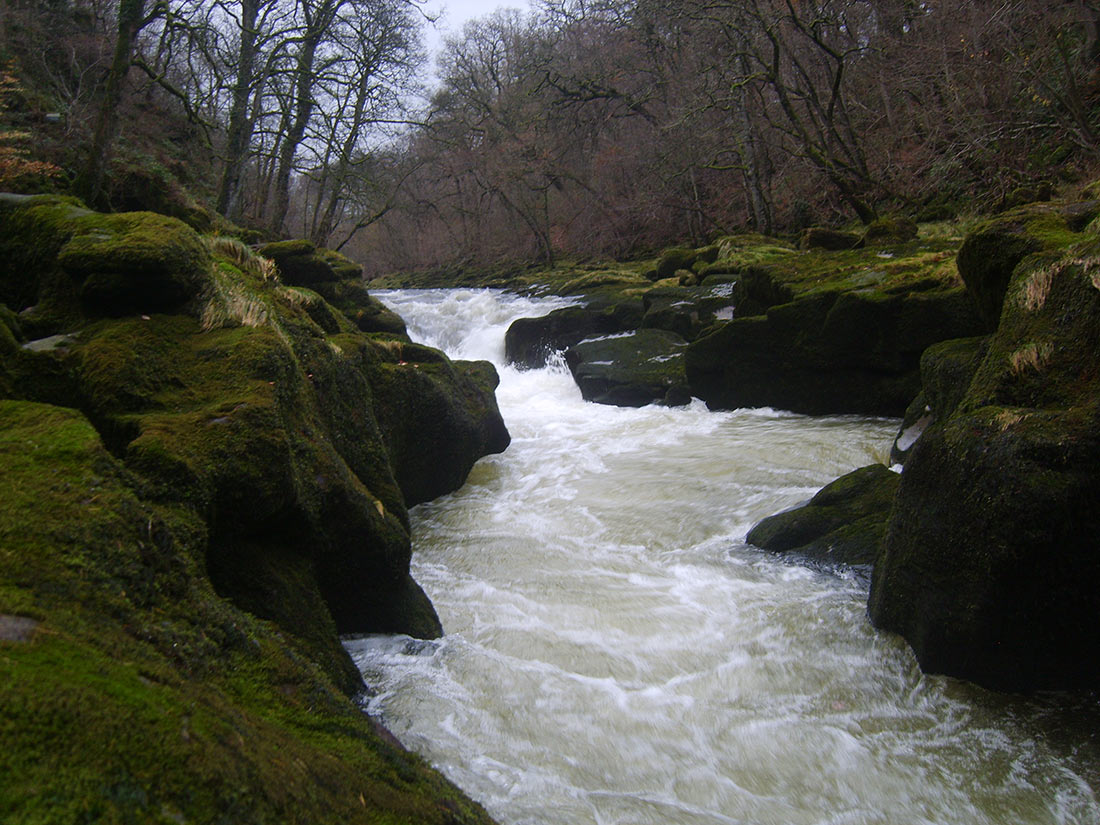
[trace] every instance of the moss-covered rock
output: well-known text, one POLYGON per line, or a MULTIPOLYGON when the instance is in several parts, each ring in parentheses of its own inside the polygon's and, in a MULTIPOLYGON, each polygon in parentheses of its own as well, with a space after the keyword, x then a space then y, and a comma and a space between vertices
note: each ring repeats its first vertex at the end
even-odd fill
POLYGON ((773 552, 786 553, 820 564, 871 567, 881 551, 887 520, 900 477, 879 463, 855 470, 824 487, 805 505, 766 518, 751 529, 746 538, 749 543, 773 552))
POLYGON ((214 821, 329 823, 366 822, 488 823, 487 815, 416 757, 400 749, 318 668, 309 645, 217 597, 203 571, 207 534, 196 512, 143 499, 132 475, 105 449, 90 422, 74 410, 26 402, 0 401, 0 625, 6 629, 0 636, 0 817, 10 823, 214 821))
POLYGON ((60 200, 0 203, 0 222, 23 231, 22 244, 58 238, 31 252, 7 236, 3 242, 31 271, 0 270, 0 289, 17 296, 32 278, 38 316, 4 317, 0 329, 0 439, 0 614, 20 616, 42 628, 14 656, 0 655, 1 818, 17 821, 117 820, 266 821, 485 821, 483 813, 412 757, 384 742, 348 697, 362 688, 361 678, 338 640, 337 632, 391 632, 430 637, 442 632, 431 603, 409 575, 410 541, 405 486, 414 501, 456 488, 479 456, 508 442, 493 396, 496 375, 483 365, 452 364, 442 352, 365 334, 315 291, 281 284, 237 246, 203 242, 182 224, 136 215, 101 216, 60 200), (152 312, 116 317, 118 306, 149 308, 142 273, 161 271, 194 275, 201 290, 152 312), (73 295, 102 272, 123 272, 140 301, 119 281, 111 312, 73 295), (47 324, 56 335, 44 340, 18 341, 47 324), (119 719, 143 731, 142 738, 120 730, 119 719), (398 363, 403 354, 423 370, 398 363))
POLYGON ((647 292, 643 297, 645 312, 642 322, 643 327, 661 329, 673 332, 690 341, 718 320, 731 320, 735 309, 733 296, 734 285, 716 283, 706 287, 657 287, 647 292))
POLYGON ((75 231, 58 253, 57 263, 80 285, 81 302, 90 314, 116 317, 125 315, 171 311, 198 297, 209 285, 211 261, 206 249, 197 233, 181 221, 149 212, 86 216, 78 221, 75 231))
POLYGON ((664 251, 659 258, 656 267, 657 279, 662 279, 672 277, 680 270, 690 270, 697 259, 697 254, 693 249, 679 248, 673 248, 664 251))
POLYGON ((866 227, 863 238, 865 244, 883 244, 904 243, 915 239, 918 234, 918 225, 908 218, 894 216, 878 218, 866 227))
POLYGON ((803 231, 799 238, 799 248, 804 250, 819 249, 831 251, 838 251, 855 249, 861 247, 865 239, 859 234, 820 227, 812 227, 803 231))
POLYGON ((1041 254, 1014 266, 996 331, 984 344, 960 343, 929 355, 929 405, 940 419, 919 438, 906 465, 886 535, 884 556, 875 570, 869 612, 876 626, 899 632, 910 642, 925 670, 951 674, 997 688, 1012 690, 1100 685, 1100 646, 1091 625, 1100 610, 1100 560, 1094 544, 1100 522, 1100 490, 1100 374, 1095 357, 1100 340, 1100 251, 1094 240, 1069 248, 1057 261, 1041 254), (962 393, 954 383, 970 373, 962 393))
POLYGON ((341 276, 331 264, 324 251, 318 249, 311 241, 301 239, 266 244, 258 249, 259 254, 274 261, 278 268, 282 282, 290 285, 312 287, 325 282, 340 280, 341 276))
POLYGON ((384 442, 406 501, 411 505, 437 497, 460 487, 477 459, 486 454, 503 452, 511 440, 495 403, 493 392, 500 382, 495 369, 489 362, 452 362, 445 358, 440 359, 436 351, 416 345, 399 345, 390 349, 391 359, 382 362, 372 369, 372 387, 387 402, 377 410, 384 442))
POLYGON ((407 329, 403 319, 370 294, 361 281, 356 276, 351 279, 342 279, 338 281, 317 283, 314 288, 329 304, 342 312, 360 331, 370 333, 385 333, 407 339, 407 329))
POLYGON ((988 332, 996 329, 1007 287, 1015 268, 1028 255, 1046 250, 1056 250, 1075 242, 1075 238, 1100 212, 1100 200, 1070 203, 1033 204, 1009 211, 984 223, 967 236, 958 253, 958 270, 973 298, 988 332))
POLYGON ((610 405, 636 407, 657 403, 675 406, 687 404, 691 398, 687 391, 683 363, 684 339, 674 333, 656 329, 641 329, 629 334, 582 341, 565 352, 565 358, 585 400, 610 405))

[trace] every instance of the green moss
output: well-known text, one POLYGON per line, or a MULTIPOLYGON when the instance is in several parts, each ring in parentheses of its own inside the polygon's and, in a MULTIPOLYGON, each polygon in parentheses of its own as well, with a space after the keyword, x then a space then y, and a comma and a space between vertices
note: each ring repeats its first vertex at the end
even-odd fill
POLYGON ((648 286, 646 280, 638 274, 628 271, 606 271, 602 272, 587 273, 566 282, 559 288, 559 294, 566 295, 584 295, 601 288, 611 287, 638 286, 648 286))
POLYGON ((329 249, 320 249, 317 254, 332 268, 338 279, 343 280, 359 280, 362 276, 363 269, 361 265, 353 261, 337 251, 329 249))
POLYGON ((805 505, 765 519, 752 528, 746 538, 749 543, 774 552, 791 553, 823 564, 871 565, 881 551, 887 521, 900 477, 882 465, 870 465, 847 474, 824 487, 805 505))
POLYGON ((662 279, 674 276, 679 270, 689 270, 698 257, 694 250, 682 248, 674 248, 663 251, 656 264, 657 279, 662 279))
POLYGON ((113 316, 171 310, 197 297, 209 282, 211 261, 206 248, 195 231, 179 220, 148 212, 137 212, 112 215, 89 214, 76 219, 72 236, 58 252, 57 259, 59 266, 81 284, 80 293, 85 308, 93 314, 113 316))
POLYGON ((188 511, 150 505, 135 496, 128 473, 104 449, 93 427, 78 412, 43 405, 0 401, 0 571, 0 612, 17 613, 41 622, 30 642, 0 642, 0 738, 0 818, 12 823, 50 823, 59 821, 340 822, 488 822, 484 813, 413 756, 391 746, 313 662, 317 650, 217 598, 203 574, 206 532, 188 511))

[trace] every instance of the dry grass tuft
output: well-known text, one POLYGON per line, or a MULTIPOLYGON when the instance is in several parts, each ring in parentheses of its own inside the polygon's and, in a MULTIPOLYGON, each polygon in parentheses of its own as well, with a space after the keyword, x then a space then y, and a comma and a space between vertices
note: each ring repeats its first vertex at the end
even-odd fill
POLYGON ((227 259, 244 272, 259 278, 266 282, 279 282, 279 274, 276 264, 270 259, 258 255, 249 247, 238 239, 224 236, 206 238, 206 243, 211 254, 227 259))
POLYGON ((1054 345, 1048 342, 1028 344, 1013 353, 1009 358, 1013 375, 1020 375, 1026 371, 1041 371, 1050 360, 1054 352, 1054 345))
POLYGON ((1064 265, 1056 264, 1044 267, 1032 273, 1025 283, 1021 297, 1024 308, 1033 312, 1044 308, 1054 277, 1064 269, 1064 265))

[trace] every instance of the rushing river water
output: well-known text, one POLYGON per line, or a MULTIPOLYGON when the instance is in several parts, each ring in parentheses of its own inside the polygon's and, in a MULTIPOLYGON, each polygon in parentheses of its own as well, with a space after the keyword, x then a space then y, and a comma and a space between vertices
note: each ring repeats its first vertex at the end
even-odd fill
POLYGON ((761 552, 743 542, 748 527, 764 516, 798 503, 839 474, 885 458, 897 421, 849 418, 810 418, 763 410, 710 413, 704 407, 621 409, 584 403, 564 367, 518 373, 503 365, 503 333, 514 318, 544 314, 563 302, 536 301, 485 291, 379 292, 409 323, 411 336, 459 358, 490 358, 503 375, 497 398, 513 439, 506 453, 481 460, 462 490, 413 510, 414 573, 437 607, 448 635, 430 644, 393 636, 348 640, 347 645, 376 693, 369 705, 406 745, 426 757, 506 825, 886 824, 1100 823, 1094 732, 1074 729, 1079 716, 1032 701, 1001 697, 950 679, 922 676, 904 642, 871 629, 865 615, 866 583, 856 576, 814 571, 761 552))

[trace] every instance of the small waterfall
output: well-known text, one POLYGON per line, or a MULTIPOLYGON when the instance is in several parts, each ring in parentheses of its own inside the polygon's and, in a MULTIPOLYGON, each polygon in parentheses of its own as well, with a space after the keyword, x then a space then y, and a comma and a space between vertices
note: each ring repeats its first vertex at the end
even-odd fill
POLYGON ((544 314, 566 301, 526 299, 481 289, 376 293, 407 320, 412 336, 463 358, 489 358, 502 373, 498 399, 514 440, 506 453, 480 461, 463 490, 414 509, 414 574, 435 602, 448 635, 430 644, 393 636, 349 640, 348 647, 376 693, 369 705, 404 742, 438 766, 505 825, 875 824, 1100 823, 1094 743, 1070 732, 1039 705, 998 696, 950 679, 923 676, 904 642, 875 632, 865 618, 866 585, 854 576, 806 569, 745 545, 745 531, 761 517, 801 502, 838 474, 884 458, 897 421, 853 418, 812 418, 765 410, 712 413, 703 407, 623 409, 586 404, 562 365, 522 373, 502 364, 504 331, 514 318, 544 314))

